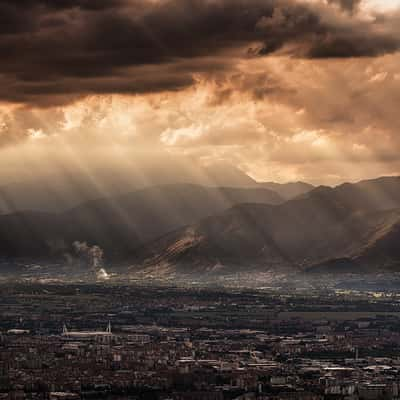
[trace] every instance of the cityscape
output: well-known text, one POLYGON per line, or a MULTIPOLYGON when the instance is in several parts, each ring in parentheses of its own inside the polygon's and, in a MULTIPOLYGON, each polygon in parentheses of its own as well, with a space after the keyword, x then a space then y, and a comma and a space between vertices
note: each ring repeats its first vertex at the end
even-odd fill
POLYGON ((369 292, 324 289, 306 290, 265 289, 259 290, 206 289, 110 285, 37 285, 15 284, 2 286, 0 303, 2 319, 0 350, 0 397, 7 399, 78 399, 82 398, 145 399, 393 399, 399 396, 400 344, 400 292, 369 292))
POLYGON ((400 0, 0 0, 0 400, 400 400, 400 0))

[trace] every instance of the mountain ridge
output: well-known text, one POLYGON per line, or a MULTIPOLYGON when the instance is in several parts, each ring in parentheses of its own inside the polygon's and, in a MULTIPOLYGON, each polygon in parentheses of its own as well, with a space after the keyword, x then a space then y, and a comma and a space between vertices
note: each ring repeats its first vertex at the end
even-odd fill
MULTIPOLYGON (((48 212, 63 212, 89 201, 121 195, 158 186, 186 184, 190 184, 208 187, 221 187, 241 189, 262 189, 271 190, 262 183, 258 182, 236 167, 222 163, 212 165, 205 167, 194 166, 189 169, 186 164, 181 165, 170 160, 168 168, 161 169, 150 166, 134 169, 123 166, 112 166, 109 170, 99 169, 92 171, 73 171, 51 172, 34 177, 28 176, 21 181, 15 181, 0 185, 0 215, 26 210, 32 210, 48 212)), ((291 183, 277 186, 284 191, 286 187, 290 187, 291 183)), ((287 194, 280 196, 283 201, 288 199, 287 194)))
POLYGON ((260 182, 259 185, 274 191, 286 200, 289 200, 313 190, 316 187, 306 182, 297 181, 299 182, 278 183, 274 182, 260 182))
POLYGON ((4 257, 15 258, 21 255, 35 259, 42 257, 59 258, 71 251, 72 242, 78 241, 102 247, 109 262, 124 265, 122 273, 134 273, 141 270, 156 273, 176 273, 201 275, 205 273, 225 274, 234 271, 270 271, 292 273, 325 269, 335 272, 336 265, 343 270, 347 261, 350 267, 361 272, 369 269, 398 268, 400 257, 397 244, 400 237, 400 177, 386 177, 385 178, 340 185, 334 188, 321 186, 285 202, 279 195, 264 188, 213 188, 190 184, 174 184, 157 186, 114 197, 92 200, 59 214, 29 211, 0 216, 0 254, 4 257))
MULTIPOLYGON (((347 258, 356 259, 366 265, 371 264, 373 251, 364 250, 377 248, 379 240, 387 244, 386 234, 396 236, 400 220, 400 179, 396 177, 357 183, 333 188, 320 186, 308 193, 279 205, 241 204, 234 207, 220 215, 208 218, 195 225, 186 228, 179 233, 175 232, 171 238, 166 237, 160 242, 150 244, 139 262, 156 268, 157 263, 175 264, 180 272, 184 272, 185 268, 193 269, 191 265, 202 264, 204 270, 212 270, 214 265, 226 264, 233 268, 238 264, 255 265, 257 269, 272 268, 306 269, 318 264, 339 258, 347 258), (376 196, 381 188, 385 188, 383 196, 376 196), (167 251, 172 248, 173 254, 167 251)), ((384 256, 381 251, 374 257, 376 262, 384 256)), ((393 250, 394 258, 400 256, 393 250)))
POLYGON ((92 200, 59 214, 36 211, 19 212, 0 216, 0 246, 1 254, 10 254, 9 250, 21 239, 22 248, 15 247, 14 255, 23 254, 29 257, 29 231, 35 232, 31 236, 34 243, 41 239, 41 243, 37 245, 37 249, 46 249, 46 243, 55 241, 64 242, 65 252, 73 241, 84 241, 97 244, 105 249, 110 257, 115 257, 118 253, 125 254, 133 253, 134 249, 142 244, 168 232, 224 210, 235 204, 248 200, 263 202, 279 203, 283 200, 275 193, 263 188, 208 188, 191 184, 172 184, 147 188, 118 196, 92 200), (10 223, 13 229, 9 229, 10 223))

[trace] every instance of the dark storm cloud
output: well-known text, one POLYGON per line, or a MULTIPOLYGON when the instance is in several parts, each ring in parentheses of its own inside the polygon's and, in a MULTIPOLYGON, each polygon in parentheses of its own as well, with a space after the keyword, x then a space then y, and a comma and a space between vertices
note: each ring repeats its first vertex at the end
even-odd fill
MULTIPOLYGON (((319 5, 310 5, 298 3, 282 2, 274 8, 272 16, 260 18, 256 26, 258 30, 264 33, 264 44, 254 52, 263 55, 270 54, 287 46, 289 54, 301 57, 314 58, 335 58, 372 57, 395 52, 400 48, 400 40, 396 29, 389 27, 389 21, 380 15, 381 20, 377 19, 368 23, 345 14, 335 12, 328 7, 319 5)), ((390 18, 395 20, 395 15, 390 18)), ((355 6, 354 2, 350 5, 355 6)))
POLYGON ((302 3, 295 0, 171 0, 152 1, 146 0, 58 0, 0 0, 0 99, 18 102, 49 104, 53 101, 67 101, 70 97, 92 93, 139 93, 178 89, 192 84, 194 72, 210 73, 215 65, 216 70, 233 68, 236 58, 251 55, 261 56, 283 51, 294 56, 312 58, 376 56, 397 51, 400 45, 400 39, 392 16, 369 21, 361 20, 354 13, 358 0, 332 0, 327 4, 302 3))
POLYGON ((361 1, 362 0, 328 0, 328 3, 333 4, 337 4, 343 9, 349 11, 354 11, 360 5, 361 1))

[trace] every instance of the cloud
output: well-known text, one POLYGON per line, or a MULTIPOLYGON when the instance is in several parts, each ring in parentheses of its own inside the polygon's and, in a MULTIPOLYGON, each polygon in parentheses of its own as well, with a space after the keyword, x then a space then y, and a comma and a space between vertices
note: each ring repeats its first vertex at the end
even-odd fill
POLYGON ((252 64, 212 82, 204 80, 179 92, 129 96, 114 95, 91 96, 69 105, 49 109, 25 107, 4 108, 0 125, 6 128, 0 160, 1 182, 9 181, 19 169, 32 171, 35 175, 41 169, 47 171, 67 169, 66 165, 78 163, 86 171, 96 170, 101 165, 106 166, 123 159, 128 164, 137 158, 137 153, 146 152, 149 163, 161 163, 160 154, 169 155, 174 159, 184 155, 197 162, 207 164, 223 161, 236 165, 259 180, 307 180, 317 183, 329 184, 400 172, 397 108, 400 80, 395 80, 399 56, 389 56, 373 63, 369 60, 352 60, 343 65, 343 61, 332 62, 309 60, 298 61, 291 59, 254 59, 252 64), (388 72, 385 80, 370 82, 371 78, 383 72, 388 72), (269 90, 271 86, 289 90, 269 90), (263 78, 263 71, 267 71, 268 78, 263 78))
POLYGON ((344 10, 352 12, 356 10, 360 6, 361 0, 328 0, 328 3, 332 4, 336 4, 338 5, 344 10))
POLYGON ((52 2, 41 0, 3 0, 0 4, 0 99, 12 102, 48 106, 66 103, 86 95, 114 93, 136 94, 180 90, 195 84, 196 74, 211 76, 220 71, 233 71, 238 63, 252 56, 264 56, 279 53, 302 58, 344 58, 374 56, 396 52, 400 44, 398 24, 399 16, 394 12, 365 16, 358 9, 358 0, 307 1, 285 0, 112 0, 105 1, 67 0, 52 2))
POLYGON ((128 161, 134 152, 147 151, 152 154, 183 155, 205 164, 220 161, 231 162, 261 180, 309 180, 315 183, 335 183, 339 181, 400 172, 398 150, 400 146, 398 108, 400 97, 399 11, 394 8, 386 11, 366 6, 366 1, 326 0, 109 0, 105 1, 63 0, 53 2, 42 0, 4 1, 0 2, 0 155, 1 182, 15 176, 16 165, 34 165, 49 170, 57 166, 57 158, 90 165, 119 158, 122 151, 128 161))
MULTIPOLYGON (((399 17, 395 15, 388 16, 378 15, 367 20, 358 14, 350 14, 320 3, 284 2, 278 2, 270 16, 263 16, 257 23, 256 28, 265 34, 264 44, 256 52, 262 55, 269 54, 284 49, 286 54, 307 58, 339 58, 372 57, 395 52, 399 49, 398 29, 393 26, 393 22, 399 17)), ((353 10, 357 3, 340 1, 341 8, 353 10)), ((332 1, 328 4, 335 5, 337 1, 332 1)))

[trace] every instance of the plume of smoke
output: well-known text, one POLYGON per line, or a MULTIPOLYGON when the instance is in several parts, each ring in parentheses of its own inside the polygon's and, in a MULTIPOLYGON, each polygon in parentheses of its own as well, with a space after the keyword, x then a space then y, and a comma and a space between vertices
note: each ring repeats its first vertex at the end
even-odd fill
POLYGON ((86 242, 82 242, 76 241, 73 243, 73 247, 76 253, 80 255, 84 255, 88 253, 89 247, 86 242))
POLYGON ((96 246, 89 247, 88 251, 89 261, 90 265, 93 270, 97 271, 102 268, 103 260, 103 251, 99 246, 95 245, 96 246))
POLYGON ((86 264, 96 276, 97 279, 108 279, 109 275, 103 266, 103 258, 104 252, 98 245, 90 246, 85 242, 74 241, 73 246, 75 251, 79 256, 84 258, 86 264))

